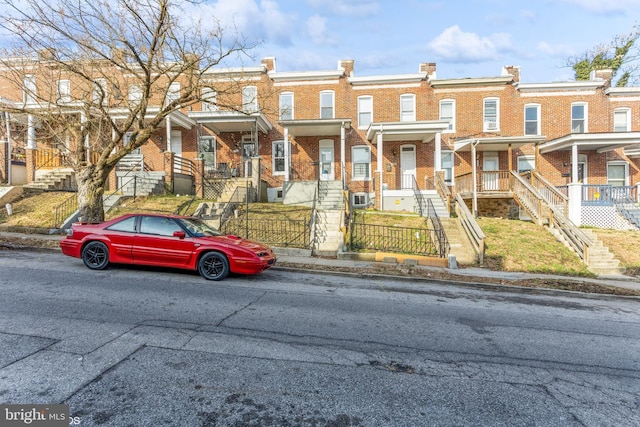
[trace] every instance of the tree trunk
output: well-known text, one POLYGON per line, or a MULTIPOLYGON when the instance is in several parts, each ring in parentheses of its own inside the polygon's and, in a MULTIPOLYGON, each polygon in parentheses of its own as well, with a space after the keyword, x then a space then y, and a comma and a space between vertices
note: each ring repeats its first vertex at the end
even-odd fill
POLYGON ((88 165, 76 172, 76 177, 78 188, 78 198, 79 214, 81 222, 86 222, 95 223, 104 221, 104 213, 103 200, 104 188, 108 175, 108 171, 95 165, 88 165))

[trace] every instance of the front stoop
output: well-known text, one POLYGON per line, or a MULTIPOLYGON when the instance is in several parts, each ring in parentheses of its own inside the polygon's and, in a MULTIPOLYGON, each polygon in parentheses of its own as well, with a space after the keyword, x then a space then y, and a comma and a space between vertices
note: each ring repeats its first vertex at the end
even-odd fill
POLYGON ((344 244, 344 237, 340 228, 341 210, 318 210, 316 220, 314 232, 315 242, 313 253, 316 256, 336 257, 344 244))
POLYGON ((477 257, 469 241, 464 232, 459 225, 457 218, 439 218, 442 224, 448 241, 450 246, 450 254, 455 255, 457 263, 464 265, 473 265, 477 263, 477 257))
POLYGON ((24 185, 23 188, 26 191, 38 192, 47 191, 77 191, 77 184, 75 178, 75 172, 70 168, 62 168, 53 170, 39 172, 37 177, 33 182, 24 185))
POLYGON ((590 229, 582 229, 582 230, 594 244, 589 249, 589 258, 588 269, 593 273, 599 276, 624 275, 626 268, 620 265, 620 261, 611 253, 607 247, 603 245, 602 241, 598 240, 596 233, 590 229))

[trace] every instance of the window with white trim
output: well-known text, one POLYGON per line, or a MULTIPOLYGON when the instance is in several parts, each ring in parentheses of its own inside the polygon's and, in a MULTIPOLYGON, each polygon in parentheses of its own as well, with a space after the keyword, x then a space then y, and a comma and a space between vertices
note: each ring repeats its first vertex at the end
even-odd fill
POLYGON ((485 98, 483 104, 483 131, 490 132, 496 131, 500 129, 499 104, 499 98, 485 98))
POLYGON ((540 135, 540 104, 527 104, 524 108, 524 135, 540 135))
POLYGON ((588 133, 587 120, 587 103, 573 103, 571 107, 571 133, 588 133))
POLYGON ((202 111, 207 112, 213 112, 218 110, 217 101, 217 91, 210 87, 205 87, 201 89, 202 105, 202 111))
POLYGON ((168 105, 177 100, 180 98, 180 93, 181 87, 179 82, 174 82, 172 83, 171 83, 167 91, 166 98, 166 104, 168 105))
POLYGON ((416 103, 414 94, 405 94, 400 96, 400 122, 415 121, 416 119, 416 114, 415 109, 416 103))
POLYGON ((253 113, 258 111, 257 86, 246 86, 242 88, 242 110, 246 113, 253 113))
POLYGON ((279 107, 280 115, 280 120, 294 120, 294 96, 293 92, 284 92, 280 94, 279 99, 280 109, 279 107))
POLYGON ((320 119, 334 119, 334 91, 320 91, 320 119))
POLYGON ((525 155, 521 156, 518 156, 517 161, 517 163, 518 173, 527 172, 525 171, 535 170, 535 156, 531 155, 525 155))
POLYGON ((367 180, 371 177, 370 173, 371 153, 369 146, 356 146, 352 148, 352 176, 354 180, 367 180))
POLYGON ((614 132, 627 132, 631 130, 630 125, 631 124, 630 117, 631 112, 630 108, 616 108, 614 111, 614 132))
POLYGON ((36 79, 35 75, 25 75, 23 82, 23 102, 26 104, 32 104, 36 102, 36 79))
POLYGON ((448 128, 443 133, 451 132, 455 132, 456 126, 455 127, 456 114, 455 116, 456 109, 456 105, 455 100, 451 99, 440 100, 440 113, 439 120, 448 120, 449 124, 448 128))
POLYGON ((454 153, 451 151, 441 151, 441 168, 444 172, 444 180, 447 185, 453 185, 454 158, 454 153))
POLYGON ((143 93, 141 87, 137 85, 130 85, 128 89, 128 99, 131 105, 134 106, 138 105, 142 100, 143 93))
POLYGON ((368 128, 373 120, 373 96, 359 96, 358 99, 358 128, 368 128))
POLYGON ((352 206, 355 208, 364 208, 368 206, 369 202, 369 198, 367 193, 352 193, 352 206))
POLYGON ((619 161, 612 161, 607 163, 607 184, 616 187, 628 186, 629 181, 628 180, 628 163, 619 161))
POLYGON ((57 103, 67 103, 71 101, 71 97, 70 82, 69 80, 58 80, 56 90, 57 88, 57 103))
POLYGON ((285 175, 285 148, 283 139, 278 141, 272 141, 272 165, 273 175, 285 175))

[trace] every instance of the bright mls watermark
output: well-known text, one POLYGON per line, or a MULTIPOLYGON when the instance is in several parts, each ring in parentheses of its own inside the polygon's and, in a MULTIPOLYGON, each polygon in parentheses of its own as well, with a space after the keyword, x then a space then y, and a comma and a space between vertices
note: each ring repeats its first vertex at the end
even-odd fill
POLYGON ((15 404, 5 404, 0 406, 0 427, 32 426, 33 427, 67 427, 73 422, 69 415, 69 405, 59 404, 48 405, 30 404, 23 405, 15 404))

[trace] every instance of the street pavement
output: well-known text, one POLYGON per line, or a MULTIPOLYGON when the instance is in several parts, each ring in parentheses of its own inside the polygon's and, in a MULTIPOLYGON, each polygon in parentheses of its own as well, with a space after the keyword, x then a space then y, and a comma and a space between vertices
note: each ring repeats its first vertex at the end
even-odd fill
MULTIPOLYGON (((640 290, 640 278, 622 275, 602 276, 595 278, 578 277, 546 274, 498 271, 477 267, 448 268, 432 266, 417 265, 410 267, 423 270, 437 272, 446 272, 449 280, 482 287, 487 285, 486 281, 494 279, 496 283, 489 286, 507 282, 510 289, 515 290, 519 281, 534 279, 553 280, 570 280, 576 282, 591 283, 635 290, 640 290), (485 279, 480 282, 476 279, 485 279)), ((371 257, 359 257, 355 254, 345 254, 337 258, 313 257, 308 250, 275 247, 274 250, 278 257, 278 269, 283 265, 294 269, 298 267, 305 269, 316 267, 324 271, 340 270, 339 273, 344 274, 344 270, 350 270, 361 273, 371 270, 371 274, 379 274, 375 266, 387 263, 374 261, 371 257)), ((35 238, 56 241, 62 240, 63 236, 55 234, 31 234, 14 232, 0 231, 0 237, 22 238, 26 240, 35 238)))

